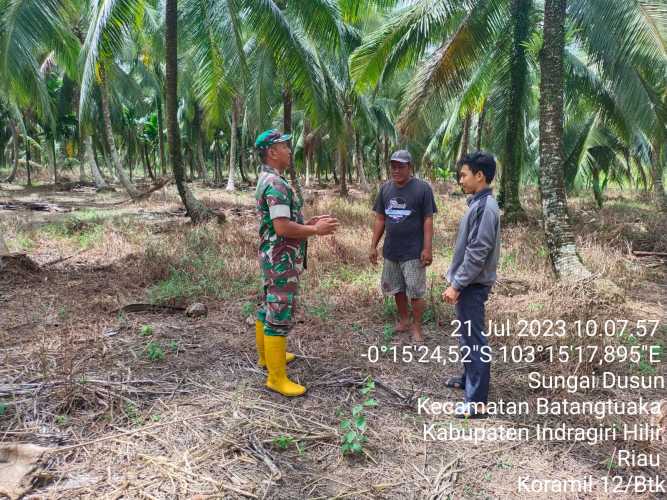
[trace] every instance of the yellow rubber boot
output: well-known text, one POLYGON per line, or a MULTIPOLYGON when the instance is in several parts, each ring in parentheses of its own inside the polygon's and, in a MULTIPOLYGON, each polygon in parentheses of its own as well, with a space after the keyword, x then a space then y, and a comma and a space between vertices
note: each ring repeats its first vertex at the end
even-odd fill
MULTIPOLYGON (((264 325, 262 321, 256 319, 256 346, 258 357, 258 365, 261 367, 266 367, 266 363, 264 351, 264 325)), ((295 359, 295 354, 286 351, 286 362, 289 363, 295 359)))
POLYGON ((268 375, 266 385, 269 389, 289 397, 299 396, 305 393, 306 388, 289 380, 286 373, 286 337, 280 336, 270 336, 264 335, 265 356, 268 370, 268 375))

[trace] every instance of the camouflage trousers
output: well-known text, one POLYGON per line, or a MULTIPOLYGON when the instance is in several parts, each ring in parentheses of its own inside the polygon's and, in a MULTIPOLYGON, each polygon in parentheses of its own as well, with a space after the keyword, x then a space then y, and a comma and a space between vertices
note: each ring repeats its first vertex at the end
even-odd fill
POLYGON ((267 279, 263 272, 263 279, 261 304, 258 309, 257 317, 264 325, 264 329, 265 335, 274 336, 287 336, 293 325, 293 320, 296 308, 296 300, 298 289, 298 280, 293 279, 267 279))

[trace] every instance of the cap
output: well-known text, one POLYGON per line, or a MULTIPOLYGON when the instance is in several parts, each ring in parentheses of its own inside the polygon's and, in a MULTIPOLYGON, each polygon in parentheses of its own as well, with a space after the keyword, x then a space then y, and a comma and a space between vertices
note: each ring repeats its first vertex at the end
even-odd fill
POLYGON ((291 138, 291 134, 281 134, 278 130, 274 129, 270 129, 265 131, 258 136, 255 142, 255 147, 258 149, 265 149, 275 144, 289 141, 291 138))
POLYGON ((394 161, 404 163, 412 163, 412 157, 410 153, 406 150, 398 150, 393 153, 391 157, 390 161, 394 161))

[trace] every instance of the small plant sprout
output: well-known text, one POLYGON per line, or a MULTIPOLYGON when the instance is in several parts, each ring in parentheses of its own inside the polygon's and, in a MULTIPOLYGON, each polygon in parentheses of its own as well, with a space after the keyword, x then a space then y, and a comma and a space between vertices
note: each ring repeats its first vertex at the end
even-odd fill
POLYGON ((140 331, 140 335, 145 337, 150 336, 154 333, 154 329, 152 325, 146 324, 141 327, 140 331))
POLYGON ((389 324, 385 324, 383 330, 383 344, 384 346, 388 346, 392 341, 395 335, 395 330, 394 326, 389 324))
POLYGON ((124 408, 124 412, 128 419, 135 425, 139 425, 143 424, 143 419, 140 413, 138 408, 134 403, 128 402, 124 408))
POLYGON ((295 443, 295 439, 291 436, 287 435, 281 435, 273 439, 273 444, 277 446, 278 448, 282 450, 286 450, 291 444, 295 443))
POLYGON ((146 353, 148 357, 151 361, 160 361, 164 360, 165 356, 165 352, 159 344, 155 342, 149 342, 146 348, 146 353))
POLYGON ((365 397, 362 403, 354 405, 351 412, 351 418, 342 420, 340 424, 341 429, 344 433, 341 438, 341 450, 344 455, 353 454, 362 454, 364 445, 367 442, 368 438, 365 434, 367 430, 367 418, 365 414, 365 408, 377 406, 377 401, 372 396, 375 386, 373 379, 368 377, 359 392, 365 397))
POLYGON ((242 314, 244 318, 246 318, 255 314, 255 310, 256 308, 255 304, 254 304, 250 302, 247 302, 243 304, 242 309, 242 314))

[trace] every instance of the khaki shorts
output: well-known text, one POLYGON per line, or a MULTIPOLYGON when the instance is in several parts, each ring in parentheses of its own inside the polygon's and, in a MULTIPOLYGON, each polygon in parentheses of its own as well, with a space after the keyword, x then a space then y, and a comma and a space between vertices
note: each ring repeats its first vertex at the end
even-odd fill
POLYGON ((426 267, 422 265, 420 258, 402 262, 397 262, 386 259, 385 258, 381 280, 381 287, 383 292, 388 295, 394 295, 403 292, 411 299, 418 299, 423 298, 426 292, 426 267))

